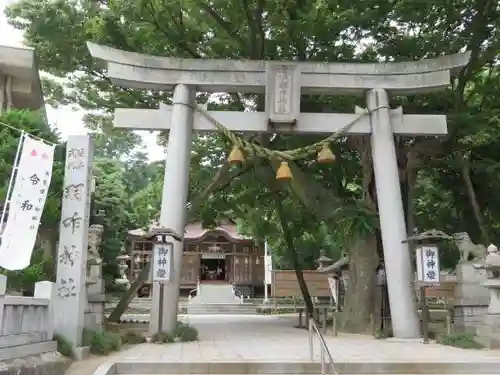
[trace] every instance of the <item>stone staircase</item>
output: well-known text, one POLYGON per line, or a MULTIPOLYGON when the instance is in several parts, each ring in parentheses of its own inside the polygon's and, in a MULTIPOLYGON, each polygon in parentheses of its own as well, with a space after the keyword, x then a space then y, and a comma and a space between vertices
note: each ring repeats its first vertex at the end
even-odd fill
POLYGON ((256 314, 256 307, 252 304, 243 304, 243 300, 234 296, 233 287, 231 284, 202 284, 199 285, 200 291, 198 295, 190 299, 187 306, 187 313, 190 314, 216 315, 229 314, 233 315, 256 314))
POLYGON ((207 284, 201 283, 199 287, 201 292, 196 296, 189 300, 189 304, 219 303, 225 303, 232 304, 239 303, 239 299, 234 296, 233 290, 233 286, 227 283, 219 284, 207 284))
POLYGON ((252 304, 228 303, 204 303, 202 304, 188 304, 187 313, 193 315, 247 315, 256 314, 256 306, 252 304))

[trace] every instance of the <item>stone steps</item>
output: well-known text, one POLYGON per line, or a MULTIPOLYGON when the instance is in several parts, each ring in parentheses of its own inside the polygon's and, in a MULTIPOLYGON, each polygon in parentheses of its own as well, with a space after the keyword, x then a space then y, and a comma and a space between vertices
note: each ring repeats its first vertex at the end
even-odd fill
POLYGON ((13 359, 39 355, 47 353, 57 352, 57 341, 43 341, 45 342, 30 343, 26 343, 19 345, 9 347, 5 347, 0 349, 0 361, 5 361, 13 359))
POLYGON ((209 303, 224 303, 231 304, 236 302, 235 298, 233 294, 233 286, 229 284, 200 284, 200 294, 196 296, 188 302, 190 305, 196 303, 202 304, 209 303))
MULTIPOLYGON (((139 375, 185 375, 190 374, 241 375, 272 374, 277 375, 294 374, 292 375, 321 374, 321 365, 319 361, 313 362, 190 362, 142 362, 126 361, 128 362, 108 363, 100 366, 93 375, 112 375, 116 374, 139 375)), ((370 362, 339 362, 335 364, 335 371, 326 365, 325 374, 356 374, 360 375, 377 374, 405 375, 430 374, 444 374, 448 375, 461 374, 499 374, 498 362, 470 362, 466 361, 462 363, 450 362, 381 362, 374 361, 370 362)))
POLYGON ((216 303, 204 303, 200 304, 194 303, 188 305, 187 310, 188 314, 195 315, 245 315, 256 314, 256 307, 253 305, 238 304, 216 303))

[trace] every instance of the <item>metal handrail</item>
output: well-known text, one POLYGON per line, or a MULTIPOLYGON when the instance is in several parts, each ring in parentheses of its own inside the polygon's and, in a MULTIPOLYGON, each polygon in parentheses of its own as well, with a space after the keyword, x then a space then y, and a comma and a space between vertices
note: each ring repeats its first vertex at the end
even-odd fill
POLYGON ((309 317, 309 337, 310 357, 311 361, 314 361, 314 332, 319 339, 321 351, 320 353, 321 369, 321 374, 324 375, 326 374, 325 355, 331 367, 332 374, 338 375, 339 373, 336 369, 334 361, 330 351, 326 343, 323 335, 317 326, 313 318, 309 317))
POLYGON ((232 287, 233 295, 234 297, 239 299, 241 304, 242 302, 243 304, 243 300, 244 296, 243 293, 240 289, 236 287, 236 283, 233 282, 231 283, 232 287))
POLYGON ((193 298, 193 293, 196 292, 198 296, 198 289, 196 288, 189 291, 188 300, 189 298, 189 300, 193 298))
POLYGON ((199 296, 200 294, 200 280, 198 276, 197 278, 197 284, 196 288, 189 291, 188 300, 189 298, 189 300, 193 298, 192 296, 193 292, 196 292, 196 296, 199 296))

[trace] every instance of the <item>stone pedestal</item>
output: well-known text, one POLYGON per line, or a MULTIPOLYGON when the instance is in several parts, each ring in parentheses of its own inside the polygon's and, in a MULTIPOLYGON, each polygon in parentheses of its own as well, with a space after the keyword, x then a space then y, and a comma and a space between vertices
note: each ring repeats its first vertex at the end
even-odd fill
POLYGON ((487 278, 485 270, 477 269, 473 267, 472 263, 468 262, 458 263, 456 270, 456 280, 454 305, 455 313, 455 329, 458 331, 463 331, 475 333, 477 328, 483 323, 483 318, 487 312, 489 301, 488 291, 483 285, 487 278))
POLYGON ((87 271, 86 290, 87 302, 85 307, 84 320, 84 324, 85 328, 95 330, 101 330, 104 326, 105 293, 104 282, 102 278, 102 261, 99 255, 99 248, 103 231, 103 226, 94 224, 89 227, 88 234, 88 252, 87 271))
POLYGON ((105 302, 106 302, 104 294, 87 294, 87 303, 84 316, 84 324, 85 328, 93 330, 101 330, 104 328, 105 312, 105 302))
POLYGON ((87 289, 87 294, 104 294, 104 282, 102 278, 102 265, 100 264, 88 265, 87 282, 88 280, 87 289))
POLYGON ((104 294, 104 283, 102 277, 102 261, 99 255, 99 248, 103 231, 103 225, 93 224, 88 228, 88 241, 87 282, 87 294, 104 294))
POLYGON ((487 311, 487 313, 483 318, 482 324, 478 326, 476 332, 478 341, 490 349, 500 349, 500 280, 496 279, 491 280, 491 279, 482 284, 485 286, 488 291, 490 296, 490 302, 487 311))

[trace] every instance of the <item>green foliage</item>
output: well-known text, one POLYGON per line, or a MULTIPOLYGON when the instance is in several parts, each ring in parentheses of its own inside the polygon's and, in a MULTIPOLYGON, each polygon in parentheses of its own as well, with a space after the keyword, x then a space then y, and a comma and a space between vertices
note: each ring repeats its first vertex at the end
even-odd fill
POLYGON ((83 346, 89 346, 91 353, 99 355, 107 355, 112 352, 121 349, 122 345, 122 340, 119 334, 103 331, 84 329, 83 336, 83 346))
POLYGON ((443 345, 451 346, 460 348, 465 349, 481 349, 485 347, 474 339, 474 335, 466 333, 454 333, 449 335, 439 335, 437 338, 437 342, 443 345))
POLYGON ((175 329, 173 333, 174 337, 178 338, 180 341, 184 342, 197 341, 198 339, 198 332, 196 328, 185 323, 181 322, 177 322, 176 328, 175 329))
POLYGON ((155 333, 152 337, 152 342, 158 344, 171 343, 175 342, 175 337, 172 333, 164 332, 157 332, 159 333, 155 333))
MULTIPOLYGON (((116 107, 156 108, 160 102, 170 102, 170 93, 133 90, 113 85, 106 76, 105 68, 90 57, 85 44, 88 40, 129 51, 176 57, 238 59, 285 60, 319 62, 390 62, 429 58, 468 49, 472 52, 470 65, 452 82, 451 89, 440 93, 392 98, 392 107, 402 105, 405 113, 448 114, 449 136, 442 139, 406 136, 397 138, 398 160, 403 161, 415 155, 418 173, 414 181, 409 180, 415 169, 403 167, 400 174, 404 192, 411 190, 409 225, 423 229, 437 228, 449 232, 468 231, 475 241, 500 241, 500 197, 491 194, 499 183, 500 156, 498 149, 500 72, 498 63, 500 12, 494 1, 451 0, 447 1, 338 1, 266 2, 251 0, 238 4, 227 0, 197 1, 118 0, 106 3, 82 1, 20 0, 8 7, 7 15, 11 23, 25 33, 25 43, 37 49, 41 69, 65 80, 47 80, 43 85, 52 104, 76 104, 93 112, 85 120, 98 145, 98 158, 117 163, 112 166, 102 162, 95 205, 106 210, 105 238, 101 249, 109 281, 116 270, 113 258, 123 242, 123 230, 146 225, 159 212, 162 181, 161 165, 149 164, 133 149, 141 145, 135 134, 111 129, 109 113, 116 107), (459 155, 467 155, 471 176, 466 176, 459 155), (467 178, 473 187, 474 195, 464 185, 467 178)), ((321 251, 334 258, 347 251, 350 243, 378 228, 375 206, 369 202, 371 173, 368 143, 361 136, 340 140, 331 146, 339 161, 331 166, 317 165, 312 158, 298 163, 291 186, 274 186, 273 170, 259 160, 250 161, 239 171, 231 166, 235 177, 203 203, 196 219, 213 226, 222 219, 236 219, 244 231, 260 241, 268 240, 279 266, 289 268, 272 201, 277 190, 292 190, 294 199, 288 198, 282 205, 294 234, 304 268, 312 268, 321 251)), ((200 135, 195 138, 192 155, 190 200, 206 185, 222 162, 228 146, 218 135, 200 135)), ((301 105, 302 112, 353 112, 355 105, 365 105, 360 97, 323 95, 319 97, 304 96, 301 105)), ((211 96, 200 92, 198 101, 207 103, 210 109, 263 110, 263 97, 248 94, 211 96)), ((262 135, 253 140, 271 148, 286 149, 303 146, 319 139, 316 135, 262 135)), ((443 267, 453 267, 458 255, 452 246, 441 251, 443 267)))
POLYGON ((53 258, 42 249, 35 249, 31 258, 30 265, 25 269, 17 271, 9 271, 0 269, 1 273, 7 276, 7 287, 9 290, 22 291, 26 292, 30 294, 34 291, 35 283, 41 281, 54 281, 55 271, 53 258))
POLYGON ((189 342, 198 340, 198 332, 196 328, 185 323, 181 322, 177 322, 176 326, 172 332, 159 332, 153 335, 152 342, 157 343, 172 343, 176 341, 189 342))
POLYGON ((65 338, 59 335, 54 335, 54 340, 57 341, 57 351, 62 355, 68 358, 72 358, 73 357, 73 353, 71 343, 65 338))
POLYGON ((121 339, 123 344, 138 344, 146 342, 146 338, 142 335, 134 331, 127 331, 121 335, 121 339))

